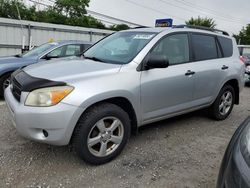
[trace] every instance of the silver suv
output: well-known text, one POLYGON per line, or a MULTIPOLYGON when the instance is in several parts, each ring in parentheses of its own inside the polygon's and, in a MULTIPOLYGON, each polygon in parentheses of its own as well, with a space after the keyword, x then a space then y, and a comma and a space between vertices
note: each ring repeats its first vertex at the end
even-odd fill
POLYGON ((17 131, 24 137, 40 142, 56 145, 65 145, 72 143, 79 156, 87 162, 94 164, 103 164, 118 156, 126 144, 132 131, 143 125, 207 107, 211 116, 217 120, 224 120, 232 111, 234 104, 239 104, 239 93, 244 84, 244 65, 240 59, 236 41, 225 33, 185 27, 179 28, 144 28, 128 30, 113 34, 105 38, 86 51, 81 58, 61 60, 54 62, 46 62, 26 67, 13 73, 11 79, 11 84, 5 91, 5 99, 17 131))

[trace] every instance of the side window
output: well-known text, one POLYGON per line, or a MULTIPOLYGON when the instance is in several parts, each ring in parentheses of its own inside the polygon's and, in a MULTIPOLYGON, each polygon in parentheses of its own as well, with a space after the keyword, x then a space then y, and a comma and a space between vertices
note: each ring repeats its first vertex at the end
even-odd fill
POLYGON ((57 58, 58 57, 62 57, 64 53, 65 47, 66 46, 62 46, 62 47, 57 48, 49 53, 47 56, 57 58))
POLYGON ((176 34, 174 35, 168 36, 160 41, 154 48, 151 53, 154 55, 164 55, 169 60, 169 64, 172 65, 188 62, 189 60, 189 48, 188 35, 186 34, 176 34))
POLYGON ((80 44, 73 44, 71 45, 67 45, 65 53, 65 56, 70 56, 79 55, 81 52, 81 48, 80 44))
POLYGON ((91 48, 91 44, 86 44, 82 45, 83 47, 83 51, 87 50, 90 46, 91 48))
POLYGON ((192 34, 192 41, 195 58, 196 61, 200 61, 205 60, 214 59, 218 58, 216 42, 215 37, 206 35, 198 34, 192 34))
POLYGON ((233 53, 233 47, 232 40, 228 38, 222 37, 218 37, 218 39, 222 48, 224 56, 225 57, 231 57, 233 53))

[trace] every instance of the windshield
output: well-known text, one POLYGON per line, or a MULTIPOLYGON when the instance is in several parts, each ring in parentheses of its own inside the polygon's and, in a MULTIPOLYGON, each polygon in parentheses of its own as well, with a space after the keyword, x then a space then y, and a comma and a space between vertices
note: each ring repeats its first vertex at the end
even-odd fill
POLYGON ((130 62, 146 45, 156 34, 157 33, 147 32, 118 32, 102 40, 85 52, 84 55, 87 58, 98 60, 105 63, 122 64, 126 64, 130 62))
POLYGON ((33 49, 24 54, 23 53, 23 57, 29 57, 42 55, 42 53, 46 52, 48 50, 53 47, 57 45, 57 43, 48 43, 44 44, 33 49))

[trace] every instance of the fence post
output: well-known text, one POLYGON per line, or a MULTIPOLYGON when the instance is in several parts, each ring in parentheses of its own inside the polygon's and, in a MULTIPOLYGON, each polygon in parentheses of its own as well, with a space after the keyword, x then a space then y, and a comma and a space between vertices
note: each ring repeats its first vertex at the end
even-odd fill
POLYGON ((94 41, 93 40, 93 32, 91 31, 89 32, 90 38, 90 42, 94 41))
POLYGON ((30 50, 31 46, 31 26, 32 25, 28 24, 28 46, 29 44, 28 50, 30 50))

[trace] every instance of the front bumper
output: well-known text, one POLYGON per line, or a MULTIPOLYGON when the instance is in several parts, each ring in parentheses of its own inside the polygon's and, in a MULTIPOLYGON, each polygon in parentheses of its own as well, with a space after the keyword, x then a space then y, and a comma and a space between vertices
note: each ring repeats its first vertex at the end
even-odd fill
POLYGON ((79 118, 83 111, 81 108, 61 102, 55 106, 47 107, 32 107, 24 105, 24 101, 28 93, 22 93, 20 103, 15 99, 11 91, 9 86, 5 91, 5 100, 9 110, 13 123, 17 130, 20 135, 26 138, 36 141, 49 144, 56 145, 67 145, 71 139, 72 133, 77 122, 79 118), (44 134, 47 132, 49 134, 44 134))

